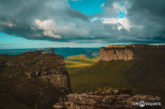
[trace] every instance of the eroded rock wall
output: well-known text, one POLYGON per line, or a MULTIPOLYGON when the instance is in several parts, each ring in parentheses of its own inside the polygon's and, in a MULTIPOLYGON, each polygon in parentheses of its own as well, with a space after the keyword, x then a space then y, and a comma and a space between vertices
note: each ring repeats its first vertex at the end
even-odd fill
POLYGON ((134 54, 133 49, 129 48, 101 48, 100 51, 100 59, 104 61, 119 60, 125 60, 126 61, 135 59, 134 58, 134 54))
POLYGON ((115 45, 114 46, 112 45, 105 47, 100 48, 100 60, 106 61, 119 60, 129 61, 130 60, 141 60, 147 58, 164 60, 165 50, 165 46, 161 45, 139 45, 133 44, 131 45, 123 46, 117 45, 119 46, 115 45))

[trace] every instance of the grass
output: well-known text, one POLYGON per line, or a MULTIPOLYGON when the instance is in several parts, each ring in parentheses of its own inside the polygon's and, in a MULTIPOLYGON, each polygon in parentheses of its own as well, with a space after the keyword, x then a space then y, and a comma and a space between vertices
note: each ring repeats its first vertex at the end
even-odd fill
POLYGON ((165 93, 164 95, 165 89, 165 84, 164 79, 165 75, 165 71, 164 67, 165 63, 163 60, 149 59, 151 60, 133 61, 112 61, 106 62, 104 61, 100 61, 91 66, 87 67, 79 68, 73 68, 75 69, 68 68, 71 80, 71 84, 73 92, 79 93, 88 91, 93 91, 99 88, 103 88, 107 87, 114 88, 129 88, 133 89, 134 93, 149 94, 163 97, 164 100, 165 96, 165 93))
POLYGON ((79 54, 81 55, 70 56, 65 59, 66 67, 69 68, 79 68, 93 65, 95 63, 98 61, 98 57, 94 58, 89 58, 85 55, 83 54, 79 54))

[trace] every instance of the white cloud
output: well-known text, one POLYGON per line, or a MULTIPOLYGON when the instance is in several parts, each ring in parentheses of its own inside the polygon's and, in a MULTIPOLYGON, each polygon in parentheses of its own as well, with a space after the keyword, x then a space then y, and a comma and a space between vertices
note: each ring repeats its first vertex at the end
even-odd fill
POLYGON ((122 28, 122 26, 118 26, 118 27, 119 32, 122 28))
POLYGON ((122 19, 117 20, 119 21, 119 25, 120 23, 123 27, 124 28, 128 31, 130 31, 131 27, 131 25, 130 21, 126 18, 122 19))
POLYGON ((123 19, 119 18, 103 18, 103 19, 102 23, 107 24, 117 24, 118 26, 118 30, 121 30, 123 28, 127 30, 128 31, 130 31, 131 27, 131 25, 130 21, 126 18, 121 18, 123 19))
POLYGON ((44 20, 42 21, 38 19, 37 20, 36 18, 35 23, 39 30, 40 29, 44 31, 43 34, 43 35, 55 38, 61 38, 61 36, 56 34, 55 35, 56 31, 57 33, 56 28, 54 24, 54 21, 49 19, 50 20, 44 20))
POLYGON ((37 20, 36 18, 35 23, 38 27, 39 29, 48 30, 54 30, 55 32, 54 21, 49 19, 50 20, 44 20, 42 21, 38 19, 37 20))
POLYGON ((106 5, 102 8, 104 9, 104 13, 105 17, 101 18, 102 23, 105 24, 112 24, 112 26, 117 26, 117 30, 120 31, 122 29, 126 29, 124 30, 130 31, 130 30, 132 27, 132 25, 129 19, 125 16, 127 14, 127 8, 126 10, 125 6, 121 5, 121 2, 114 2, 109 6, 106 5), (123 14, 121 13, 126 14, 124 15, 120 15, 123 14))
POLYGON ((122 12, 127 13, 127 11, 125 7, 126 6, 121 6, 121 3, 119 2, 114 2, 113 5, 113 9, 117 11, 118 12, 122 12))
POLYGON ((92 22, 99 20, 99 19, 100 18, 94 17, 89 20, 92 22))
POLYGON ((60 35, 56 35, 53 31, 49 30, 46 30, 46 32, 45 30, 43 34, 47 36, 49 36, 55 38, 61 38, 61 36, 60 35))

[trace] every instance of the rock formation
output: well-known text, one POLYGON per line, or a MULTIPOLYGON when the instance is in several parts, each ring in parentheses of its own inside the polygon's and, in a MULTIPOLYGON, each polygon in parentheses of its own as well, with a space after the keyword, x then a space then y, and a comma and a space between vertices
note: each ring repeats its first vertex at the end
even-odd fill
POLYGON ((126 61, 133 60, 139 60, 147 58, 157 58, 162 59, 160 58, 164 57, 165 53, 164 50, 165 52, 165 46, 153 45, 139 45, 134 44, 130 45, 108 45, 110 46, 100 48, 100 60, 106 61, 117 60, 122 60, 126 61))
POLYGON ((125 60, 126 61, 135 59, 134 58, 134 54, 132 49, 128 48, 101 48, 100 51, 100 59, 105 61, 118 60, 125 60))
POLYGON ((160 97, 156 97, 148 95, 135 95, 133 94, 129 91, 118 90, 114 90, 110 89, 111 90, 102 91, 98 93, 99 92, 91 92, 79 94, 70 94, 67 96, 67 100, 56 104, 54 106, 55 109, 136 109, 146 107, 144 108, 151 109, 161 109, 161 101, 160 97))
POLYGON ((10 78, 15 78, 21 76, 25 76, 30 79, 41 78, 44 80, 44 81, 53 83, 54 85, 58 87, 62 87, 68 90, 68 92, 71 92, 70 81, 68 73, 65 67, 65 65, 63 57, 58 55, 49 53, 45 54, 43 54, 39 52, 27 52, 20 55, 15 55, 11 56, 7 55, 1 55, 0 58, 0 70, 2 75, 3 73, 5 74, 0 76, 2 76, 10 78), (7 74, 8 72, 8 76, 7 74))

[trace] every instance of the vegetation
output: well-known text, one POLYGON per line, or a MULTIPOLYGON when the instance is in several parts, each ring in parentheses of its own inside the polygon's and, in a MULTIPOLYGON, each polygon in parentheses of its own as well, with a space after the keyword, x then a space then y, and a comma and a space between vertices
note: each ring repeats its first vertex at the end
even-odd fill
POLYGON ((49 83, 47 83, 39 79, 32 79, 22 78, 23 77, 19 78, 12 79, 6 78, 0 78, 1 82, 0 83, 0 109, 53 109, 53 107, 52 107, 54 103, 58 102, 59 98, 60 97, 65 96, 64 90, 61 88, 56 88, 53 84, 49 83))
POLYGON ((40 75, 29 78, 28 79, 27 74, 30 74, 34 72, 52 72, 52 70, 59 71, 59 69, 65 68, 64 67, 62 61, 63 63, 63 61, 61 56, 48 54, 40 55, 39 53, 35 52, 28 52, 30 53, 26 53, 19 55, 13 56, 3 55, 5 56, 0 56, 0 109, 53 109, 53 105, 60 100, 58 99, 62 97, 64 97, 68 93, 66 89, 57 87, 49 80, 48 81, 44 81, 40 75))
POLYGON ((163 60, 151 59, 147 60, 139 61, 112 61, 106 62, 104 61, 100 61, 91 66, 87 67, 71 69, 68 69, 69 73, 70 73, 71 83, 72 88, 73 92, 79 92, 77 93, 88 91, 86 90, 93 91, 99 88, 109 87, 114 88, 127 88, 132 89, 134 93, 150 94, 165 97, 165 93, 164 95, 165 89, 165 84, 164 79, 165 75, 165 71, 164 67, 165 63, 163 60))
POLYGON ((71 56, 69 56, 65 59, 66 67, 69 68, 78 68, 83 67, 90 66, 97 62, 99 59, 98 57, 92 58, 90 58, 83 54, 79 55, 71 56))

